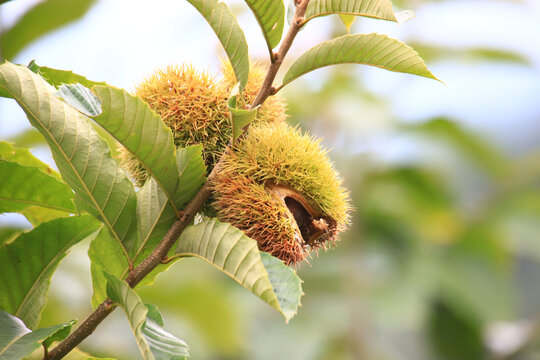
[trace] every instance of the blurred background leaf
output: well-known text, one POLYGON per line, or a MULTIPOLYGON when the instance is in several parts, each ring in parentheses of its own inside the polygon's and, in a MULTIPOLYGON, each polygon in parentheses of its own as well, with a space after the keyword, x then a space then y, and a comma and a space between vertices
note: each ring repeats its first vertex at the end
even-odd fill
POLYGON ((27 12, 24 15, 15 25, 0 34, 0 53, 3 59, 13 59, 19 51, 31 43, 45 34, 61 27, 82 17, 95 2, 95 0, 48 0, 39 3, 27 12))

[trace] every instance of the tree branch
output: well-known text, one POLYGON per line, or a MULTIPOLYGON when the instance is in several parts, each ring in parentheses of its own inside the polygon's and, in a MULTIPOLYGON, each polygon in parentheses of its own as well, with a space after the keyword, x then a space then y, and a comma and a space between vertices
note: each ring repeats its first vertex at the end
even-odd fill
MULTIPOLYGON (((185 208, 181 217, 175 221, 165 236, 148 257, 130 272, 125 281, 133 288, 166 258, 169 251, 183 231, 210 196, 212 191, 211 184, 221 166, 223 155, 210 173, 206 182, 195 196, 185 208)), ((250 108, 252 109, 261 104, 273 93, 272 85, 279 69, 285 57, 301 27, 309 0, 303 0, 298 3, 293 21, 277 52, 273 57, 266 76, 257 96, 250 108)), ((99 324, 117 307, 110 299, 106 299, 98 308, 88 316, 82 324, 52 350, 44 356, 43 360, 57 360, 62 358, 77 346, 96 329, 99 324)), ((224 151, 230 151, 230 147, 224 151)))

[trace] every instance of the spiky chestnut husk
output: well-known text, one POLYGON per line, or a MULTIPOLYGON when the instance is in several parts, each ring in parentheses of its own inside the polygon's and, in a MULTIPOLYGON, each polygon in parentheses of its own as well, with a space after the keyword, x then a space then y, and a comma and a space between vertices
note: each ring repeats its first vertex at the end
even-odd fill
POLYGON ((327 151, 320 146, 320 141, 306 135, 284 123, 277 124, 261 124, 251 127, 245 137, 235 145, 234 151, 227 153, 212 184, 214 192, 213 206, 217 211, 218 218, 239 228, 258 242, 259 250, 268 252, 284 261, 287 265, 293 265, 305 260, 311 249, 326 248, 326 244, 335 242, 340 231, 344 230, 349 223, 350 209, 348 192, 342 187, 342 181, 327 156, 327 151))
MULTIPOLYGON (((191 66, 172 66, 159 70, 136 87, 135 94, 148 103, 151 109, 161 116, 164 122, 172 131, 176 147, 183 147, 198 144, 203 144, 203 156, 209 172, 212 168, 229 142, 232 132, 230 117, 228 109, 228 100, 234 81, 233 71, 230 65, 222 65, 223 77, 219 82, 207 73, 200 73, 191 66)), ((265 122, 279 122, 286 118, 284 101, 279 98, 264 104, 260 108, 254 123, 265 122)), ((119 156, 124 166, 138 186, 142 186, 148 177, 147 171, 133 155, 124 148, 120 147, 119 156)), ((254 93, 259 87, 262 82, 263 72, 259 66, 253 63, 244 94, 248 103, 254 99, 254 93)))

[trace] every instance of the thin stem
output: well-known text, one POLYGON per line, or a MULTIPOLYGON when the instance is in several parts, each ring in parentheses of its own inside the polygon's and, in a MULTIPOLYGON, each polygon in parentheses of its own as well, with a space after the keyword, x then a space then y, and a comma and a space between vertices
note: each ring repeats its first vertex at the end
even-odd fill
MULTIPOLYGON (((181 217, 175 221, 165 236, 148 257, 130 272, 125 281, 133 288, 136 285, 165 259, 167 259, 167 254, 183 231, 210 196, 212 192, 211 182, 220 170, 223 159, 223 154, 209 175, 206 182, 195 196, 183 210, 181 217)), ((302 0, 297 6, 293 21, 278 51, 275 55, 257 97, 251 105, 252 109, 263 103, 273 92, 272 84, 285 57, 299 31, 309 0, 302 0)), ((92 333, 103 320, 117 307, 110 299, 106 299, 86 320, 65 339, 45 356, 43 360, 58 360, 66 355, 92 333)), ((229 146, 224 153, 231 151, 229 146)))

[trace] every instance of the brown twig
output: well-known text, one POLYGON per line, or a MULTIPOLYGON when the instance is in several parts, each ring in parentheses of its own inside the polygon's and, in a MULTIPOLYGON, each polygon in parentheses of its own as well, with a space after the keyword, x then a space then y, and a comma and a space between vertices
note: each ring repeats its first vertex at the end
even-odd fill
MULTIPOLYGON (((211 183, 220 166, 223 155, 209 175, 207 181, 191 201, 183 210, 181 217, 175 221, 165 236, 148 257, 130 272, 125 281, 133 288, 166 258, 169 251, 183 231, 203 205, 211 194, 211 183)), ((256 98, 250 108, 252 109, 263 103, 267 98, 273 94, 272 85, 283 60, 291 46, 294 39, 299 31, 309 0, 301 0, 297 6, 294 19, 278 51, 273 58, 263 83, 256 98)), ((117 307, 110 299, 106 299, 96 310, 89 315, 79 327, 73 331, 70 335, 44 356, 44 360, 57 360, 62 358, 77 346, 96 329, 99 324, 117 307)))

